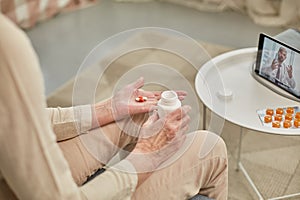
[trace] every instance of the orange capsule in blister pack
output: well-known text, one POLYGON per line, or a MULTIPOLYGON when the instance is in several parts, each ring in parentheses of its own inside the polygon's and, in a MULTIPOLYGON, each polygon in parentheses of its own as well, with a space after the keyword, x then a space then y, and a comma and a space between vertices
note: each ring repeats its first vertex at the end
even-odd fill
POLYGON ((286 110, 287 113, 294 114, 294 108, 292 107, 288 107, 286 110))
POLYGON ((299 128, 300 126, 300 119, 295 119, 294 122, 294 126, 295 128, 299 128))
POLYGON ((264 122, 267 123, 273 122, 272 121, 272 116, 270 115, 266 115, 264 118, 264 122))
POLYGON ((289 128, 293 125, 292 124, 290 120, 285 120, 283 123, 283 127, 285 128, 289 128))
POLYGON ((296 112, 295 117, 295 119, 299 119, 300 121, 300 112, 296 112))
POLYGON ((290 120, 290 122, 293 118, 293 115, 289 113, 288 112, 285 116, 285 120, 290 120))
POLYGON ((280 126, 280 122, 276 121, 273 121, 272 123, 272 127, 275 128, 280 128, 281 124, 280 126))
POLYGON ((277 114, 276 116, 275 114, 274 120, 277 121, 282 121, 282 117, 283 119, 282 115, 277 114))
POLYGON ((283 115, 284 113, 284 112, 283 108, 277 108, 276 110, 276 114, 278 114, 283 115))
POLYGON ((271 117, 274 113, 274 110, 272 109, 266 109, 266 115, 271 115, 271 117))

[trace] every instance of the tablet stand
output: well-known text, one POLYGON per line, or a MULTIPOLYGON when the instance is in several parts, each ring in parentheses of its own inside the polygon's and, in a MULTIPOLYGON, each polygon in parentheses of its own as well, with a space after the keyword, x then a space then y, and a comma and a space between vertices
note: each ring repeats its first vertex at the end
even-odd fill
POLYGON ((279 87, 273 83, 259 76, 255 73, 255 69, 256 63, 255 61, 252 66, 251 73, 254 79, 258 81, 260 83, 274 92, 282 96, 298 102, 300 102, 300 99, 290 94, 283 89, 279 87))
MULTIPOLYGON (((300 50, 300 31, 296 29, 287 29, 287 30, 280 33, 274 37, 276 39, 283 42, 288 45, 299 50, 300 50)), ((280 95, 295 101, 300 102, 300 99, 288 93, 288 92, 272 83, 269 81, 263 78, 258 76, 254 71, 256 63, 256 61, 252 66, 251 74, 258 82, 270 89, 274 92, 280 95)))

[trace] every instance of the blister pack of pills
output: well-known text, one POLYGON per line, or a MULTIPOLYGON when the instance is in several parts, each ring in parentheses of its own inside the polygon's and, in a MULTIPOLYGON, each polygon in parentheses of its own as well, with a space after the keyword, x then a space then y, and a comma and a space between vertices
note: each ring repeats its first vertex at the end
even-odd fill
POLYGON ((257 113, 263 125, 269 127, 273 128, 294 129, 300 129, 300 109, 297 105, 292 107, 283 107, 271 108, 261 109, 257 111, 257 113))

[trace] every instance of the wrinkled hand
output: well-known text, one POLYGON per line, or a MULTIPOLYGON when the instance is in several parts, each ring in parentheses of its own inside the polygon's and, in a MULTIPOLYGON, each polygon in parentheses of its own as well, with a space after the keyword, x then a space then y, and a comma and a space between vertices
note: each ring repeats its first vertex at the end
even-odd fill
POLYGON ((165 118, 158 118, 157 112, 155 111, 144 124, 141 130, 141 132, 136 146, 130 155, 128 159, 133 163, 136 168, 138 172, 150 172, 154 170, 162 163, 168 159, 177 152, 183 143, 185 139, 185 134, 189 127, 190 118, 187 113, 191 110, 190 106, 184 106, 166 115, 165 118))
MULTIPOLYGON (((130 115, 149 112, 155 109, 158 101, 162 92, 160 91, 145 91, 141 89, 140 88, 144 86, 144 78, 142 77, 136 81, 126 86, 115 94, 112 98, 112 107, 115 120, 121 119, 129 116, 130 115), (136 102, 135 99, 140 96, 148 97, 146 98, 148 99, 144 102, 136 102)), ((180 100, 183 100, 187 94, 183 91, 177 91, 180 100)))

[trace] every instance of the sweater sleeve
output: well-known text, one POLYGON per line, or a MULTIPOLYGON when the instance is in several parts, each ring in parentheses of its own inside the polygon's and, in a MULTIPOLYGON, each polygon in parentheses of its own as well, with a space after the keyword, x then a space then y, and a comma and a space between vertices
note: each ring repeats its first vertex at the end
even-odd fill
POLYGON ((47 113, 51 122, 52 127, 54 132, 56 136, 56 140, 59 141, 69 139, 77 136, 82 133, 84 133, 92 128, 92 116, 91 105, 82 105, 84 106, 80 106, 65 108, 59 108, 61 107, 53 108, 46 108, 47 113))
MULTIPOLYGON (((2 117, 0 121, 1 132, 0 133, 0 171, 7 184, 11 190, 18 199, 42 200, 61 200, 106 199, 129 199, 137 183, 137 175, 134 173, 126 173, 124 170, 110 169, 102 175, 97 177, 88 184, 78 187, 73 180, 69 166, 63 155, 57 143, 47 114, 45 110, 46 104, 44 95, 43 80, 36 55, 26 35, 4 16, 0 14, 0 72, 1 76, 0 83, 0 114, 2 117)), ((72 111, 68 109, 60 114, 58 110, 52 110, 53 114, 53 121, 58 123, 68 121, 72 118, 72 111)), ((130 168, 130 163, 120 163, 119 169, 124 168, 130 168)))
POLYGON ((82 191, 89 200, 94 200, 92 199, 98 200, 101 196, 104 199, 115 199, 130 200, 133 193, 137 185, 138 180, 137 175, 133 166, 130 162, 126 160, 122 160, 121 162, 112 167, 108 169, 102 174, 91 181, 82 187, 82 191))

